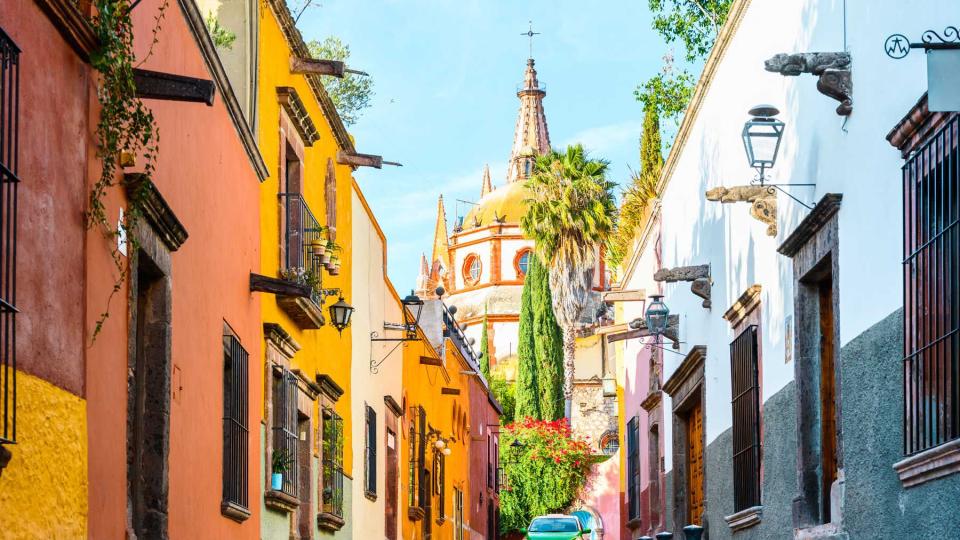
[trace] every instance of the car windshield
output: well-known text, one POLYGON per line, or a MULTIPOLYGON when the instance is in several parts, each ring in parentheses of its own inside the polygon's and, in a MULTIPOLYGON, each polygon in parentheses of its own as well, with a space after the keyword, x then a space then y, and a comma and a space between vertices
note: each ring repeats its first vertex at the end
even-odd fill
POLYGON ((541 518, 533 520, 528 532, 579 532, 578 521, 573 518, 541 518))

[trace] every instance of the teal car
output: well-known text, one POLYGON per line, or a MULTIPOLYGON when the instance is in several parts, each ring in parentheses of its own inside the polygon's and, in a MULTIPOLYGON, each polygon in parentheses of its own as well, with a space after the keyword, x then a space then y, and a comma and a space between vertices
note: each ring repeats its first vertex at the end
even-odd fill
POLYGON ((591 530, 582 528, 581 524, 578 518, 571 516, 559 514, 553 514, 534 518, 528 528, 520 532, 525 532, 525 538, 531 540, 573 540, 589 538, 591 530))

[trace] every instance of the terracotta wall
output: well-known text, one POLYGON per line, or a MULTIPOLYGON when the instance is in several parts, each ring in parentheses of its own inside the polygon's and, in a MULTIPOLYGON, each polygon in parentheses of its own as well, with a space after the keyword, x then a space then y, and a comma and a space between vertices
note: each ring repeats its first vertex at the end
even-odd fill
MULTIPOLYGON (((259 463, 256 459, 260 374, 252 360, 262 355, 259 298, 249 292, 249 272, 259 269, 259 181, 218 92, 211 108, 204 104, 149 100, 145 102, 153 111, 160 131, 160 153, 154 180, 158 189, 190 236, 172 256, 172 397, 170 409, 169 490, 169 535, 174 538, 258 538, 259 463), (221 515, 223 352, 222 338, 224 321, 231 326, 250 355, 249 384, 249 477, 250 519, 240 524, 221 515)), ((123 538, 126 518, 126 423, 128 326, 125 287, 110 303, 111 317, 89 352, 88 372, 90 468, 90 538, 123 538)), ((207 79, 211 78, 178 2, 170 1, 152 54, 142 68, 207 79)), ((98 231, 87 234, 88 258, 87 330, 104 309, 114 273, 105 241, 98 231)), ((161 0, 143 0, 134 11, 137 55, 143 59, 150 45, 150 31, 161 0)), ((122 200, 113 192, 106 208, 109 218, 116 220, 122 200)), ((97 177, 96 163, 90 165, 91 180, 97 177)))

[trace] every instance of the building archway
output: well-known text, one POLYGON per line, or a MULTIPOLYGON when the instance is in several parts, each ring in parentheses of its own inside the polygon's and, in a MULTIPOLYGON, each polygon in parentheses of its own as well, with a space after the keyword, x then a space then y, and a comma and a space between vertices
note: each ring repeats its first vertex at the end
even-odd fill
POLYGON ((598 512, 591 507, 587 507, 581 506, 571 514, 576 516, 580 521, 583 528, 591 529, 590 540, 603 540, 604 536, 604 530, 602 518, 598 512))

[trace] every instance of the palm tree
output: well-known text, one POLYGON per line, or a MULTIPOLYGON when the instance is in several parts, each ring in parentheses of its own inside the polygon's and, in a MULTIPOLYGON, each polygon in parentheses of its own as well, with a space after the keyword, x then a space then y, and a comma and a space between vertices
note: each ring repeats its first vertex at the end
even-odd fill
POLYGON ((535 241, 535 251, 549 271, 549 283, 552 294, 552 305, 555 316, 563 331, 565 416, 569 419, 571 415, 574 373, 574 361, 576 328, 589 299, 593 273, 600 246, 606 243, 614 230, 617 210, 612 192, 615 184, 606 179, 608 161, 588 158, 582 146, 578 144, 567 147, 565 152, 553 151, 537 158, 532 175, 526 185, 529 191, 528 210, 520 222, 525 235, 535 241))

